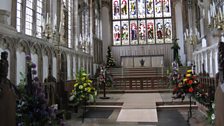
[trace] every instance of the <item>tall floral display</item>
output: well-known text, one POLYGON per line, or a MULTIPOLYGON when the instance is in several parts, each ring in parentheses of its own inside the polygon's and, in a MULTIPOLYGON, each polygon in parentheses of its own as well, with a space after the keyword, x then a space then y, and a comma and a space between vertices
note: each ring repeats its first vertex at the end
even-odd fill
POLYGON ((174 94, 173 98, 182 98, 183 101, 184 99, 186 95, 186 94, 190 94, 191 95, 196 93, 197 92, 196 89, 199 83, 199 81, 197 79, 196 75, 192 73, 192 70, 187 70, 187 73, 182 77, 184 78, 179 79, 178 83, 176 85, 173 90, 173 94, 174 94))
POLYGON ((110 68, 115 66, 115 64, 112 54, 111 49, 108 45, 107 58, 106 67, 109 68, 110 68))
POLYGON ((73 88, 72 93, 70 97, 70 101, 72 101, 76 103, 77 104, 81 104, 88 101, 89 100, 94 100, 97 94, 97 93, 95 89, 92 85, 92 81, 89 79, 88 75, 84 70, 80 70, 76 75, 76 83, 74 85, 74 90, 73 88))
POLYGON ((36 65, 31 62, 31 57, 27 55, 26 59, 27 63, 27 77, 23 76, 25 77, 20 81, 20 85, 18 86, 18 90, 20 94, 20 98, 17 101, 16 111, 17 123, 18 126, 33 126, 50 125, 54 122, 56 118, 55 115, 55 109, 53 108, 48 107, 47 100, 46 100, 44 91, 40 82, 38 78, 37 77, 33 78, 37 72, 36 73, 35 67, 36 69, 36 65))

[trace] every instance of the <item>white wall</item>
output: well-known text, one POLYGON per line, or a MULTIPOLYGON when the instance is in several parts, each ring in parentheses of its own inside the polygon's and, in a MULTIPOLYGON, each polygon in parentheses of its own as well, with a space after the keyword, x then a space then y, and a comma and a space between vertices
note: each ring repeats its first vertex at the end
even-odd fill
POLYGON ((67 80, 71 80, 71 64, 70 55, 67 55, 67 80))
POLYGON ((55 56, 51 59, 53 59, 52 65, 53 63, 52 70, 53 75, 57 80, 57 60, 55 56))
POLYGON ((47 78, 49 73, 47 72, 49 72, 48 69, 49 66, 48 61, 48 56, 44 55, 43 58, 43 82, 45 78, 46 79, 47 78))
POLYGON ((25 71, 26 67, 26 63, 25 54, 24 52, 17 51, 16 53, 17 61, 16 66, 17 64, 16 69, 17 67, 16 73, 17 77, 16 75, 16 84, 18 85, 20 81, 21 78, 22 80, 20 73, 24 74, 24 77, 26 75, 25 71))
MULTIPOLYGON (((0 10, 7 10, 7 11, 11 12, 11 10, 12 0, 1 0, 0 5, 0 10)), ((16 2, 15 0, 14 2, 16 2)))

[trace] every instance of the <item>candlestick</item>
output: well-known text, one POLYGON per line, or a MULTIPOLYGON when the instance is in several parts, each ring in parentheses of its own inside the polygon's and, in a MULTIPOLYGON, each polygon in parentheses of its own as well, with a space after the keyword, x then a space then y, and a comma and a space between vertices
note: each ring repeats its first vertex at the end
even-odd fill
POLYGON ((222 11, 220 6, 219 9, 220 20, 222 20, 223 16, 222 18, 222 11))

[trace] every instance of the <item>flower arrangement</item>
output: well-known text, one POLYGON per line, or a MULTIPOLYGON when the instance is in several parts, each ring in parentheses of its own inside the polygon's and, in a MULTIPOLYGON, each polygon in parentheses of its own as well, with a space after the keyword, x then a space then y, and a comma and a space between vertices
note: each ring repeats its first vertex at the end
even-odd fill
POLYGON ((180 80, 177 84, 173 90, 173 94, 174 94, 173 98, 182 98, 182 100, 184 100, 187 93, 188 94, 193 94, 197 92, 196 90, 195 90, 199 83, 199 81, 197 79, 196 74, 195 76, 192 72, 192 70, 187 70, 187 71, 186 75, 182 78, 180 80))
POLYGON ((209 123, 213 126, 215 125, 215 103, 212 103, 211 107, 209 107, 209 111, 208 109, 207 113, 209 123))
POLYGON ((91 84, 92 84, 92 81, 88 78, 88 74, 85 74, 87 73, 83 70, 80 70, 76 75, 76 83, 74 85, 74 89, 72 91, 71 95, 69 99, 71 101, 73 101, 78 104, 91 100, 91 101, 95 101, 96 95, 97 95, 97 91, 95 89, 91 84))
POLYGON ((55 122, 56 124, 56 114, 55 116, 56 109, 54 108, 48 107, 47 102, 45 98, 45 94, 40 82, 38 78, 36 76, 33 80, 32 77, 37 73, 35 70, 36 65, 31 62, 31 60, 30 55, 26 57, 27 62, 27 66, 28 70, 27 77, 25 77, 22 73, 22 78, 18 87, 18 90, 20 94, 20 98, 17 101, 16 109, 16 113, 17 125, 20 126, 38 126, 43 125, 43 126, 47 125, 51 125, 55 122))

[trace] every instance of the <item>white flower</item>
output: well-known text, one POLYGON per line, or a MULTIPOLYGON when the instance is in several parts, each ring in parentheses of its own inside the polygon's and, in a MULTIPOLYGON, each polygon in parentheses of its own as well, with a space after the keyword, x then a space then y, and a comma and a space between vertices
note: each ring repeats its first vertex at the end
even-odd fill
POLYGON ((215 108, 215 104, 213 102, 212 106, 213 110, 215 108))
POLYGON ((214 112, 211 116, 211 119, 214 120, 215 119, 215 115, 214 112))
POLYGON ((76 97, 73 95, 69 97, 70 102, 71 101, 76 97))

